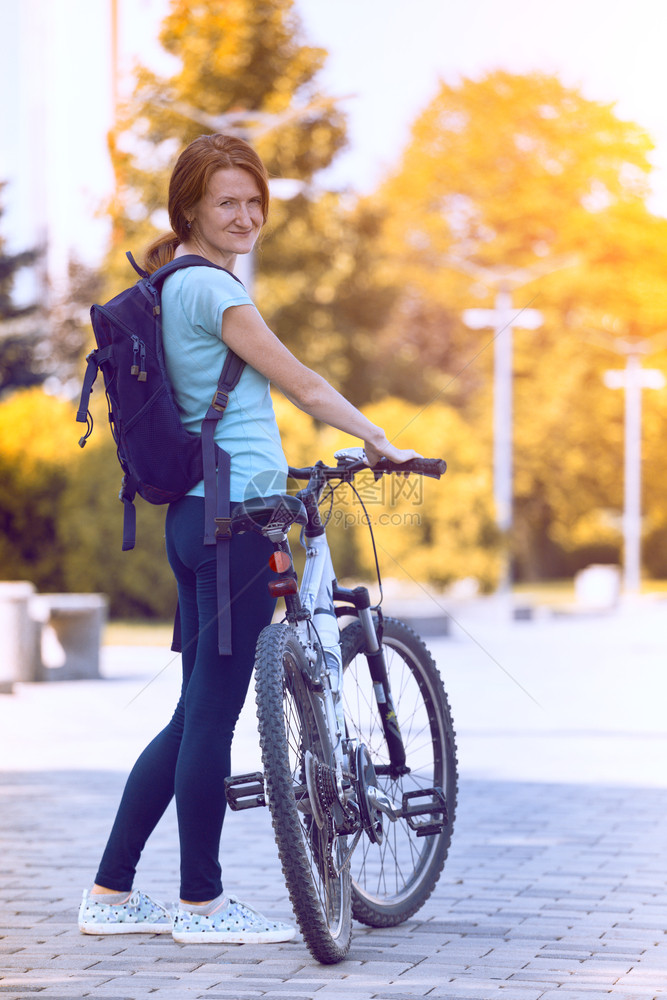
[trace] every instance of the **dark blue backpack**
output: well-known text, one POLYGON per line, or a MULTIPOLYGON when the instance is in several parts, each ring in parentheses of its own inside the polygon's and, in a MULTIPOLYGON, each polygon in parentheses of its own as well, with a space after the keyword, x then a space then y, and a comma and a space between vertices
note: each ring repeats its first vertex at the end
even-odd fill
MULTIPOLYGON (((183 426, 165 365, 162 342, 161 291, 165 278, 182 267, 201 266, 218 267, 200 256, 188 255, 176 258, 150 275, 138 266, 129 252, 127 256, 141 279, 104 305, 92 305, 91 319, 97 346, 89 355, 76 420, 87 424, 87 431, 78 443, 82 448, 94 428, 88 400, 98 373, 102 372, 108 404, 110 426, 117 448, 117 455, 124 474, 119 498, 124 503, 123 550, 134 548, 136 527, 134 499, 137 494, 152 504, 166 504, 179 499, 203 479, 205 486, 205 544, 217 546, 220 653, 231 653, 229 621, 229 496, 230 456, 214 442, 215 426, 224 414, 230 392, 237 384, 246 364, 229 349, 215 393, 205 417, 201 435, 190 434, 183 426)), ((174 645, 179 646, 178 619, 174 645)))

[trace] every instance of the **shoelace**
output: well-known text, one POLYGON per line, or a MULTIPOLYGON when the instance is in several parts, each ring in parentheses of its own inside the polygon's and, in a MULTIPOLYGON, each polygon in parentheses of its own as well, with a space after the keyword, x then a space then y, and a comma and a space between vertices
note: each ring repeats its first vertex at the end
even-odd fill
POLYGON ((169 912, 166 907, 156 901, 151 897, 149 895, 138 890, 134 890, 124 905, 136 906, 140 906, 142 901, 142 895, 144 901, 148 903, 156 909, 162 914, 169 916, 169 912))

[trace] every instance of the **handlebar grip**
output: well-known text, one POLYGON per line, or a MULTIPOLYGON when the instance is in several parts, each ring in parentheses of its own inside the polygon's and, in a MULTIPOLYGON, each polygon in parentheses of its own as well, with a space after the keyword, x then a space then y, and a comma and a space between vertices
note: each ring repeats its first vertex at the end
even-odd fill
POLYGON ((288 469, 288 478, 308 481, 312 472, 312 467, 299 468, 290 466, 288 469))
POLYGON ((439 479, 446 472, 447 464, 443 459, 416 458, 402 463, 394 463, 385 458, 381 458, 374 466, 368 466, 363 458, 348 465, 331 468, 327 467, 320 463, 316 466, 303 468, 289 467, 288 476, 292 479, 309 481, 315 469, 319 466, 325 479, 343 479, 346 473, 353 475, 369 468, 378 476, 384 473, 414 473, 432 478, 439 479))
POLYGON ((410 472, 438 479, 445 474, 447 468, 447 464, 445 460, 441 459, 417 458, 408 460, 404 463, 395 463, 383 458, 370 469, 377 472, 410 472))

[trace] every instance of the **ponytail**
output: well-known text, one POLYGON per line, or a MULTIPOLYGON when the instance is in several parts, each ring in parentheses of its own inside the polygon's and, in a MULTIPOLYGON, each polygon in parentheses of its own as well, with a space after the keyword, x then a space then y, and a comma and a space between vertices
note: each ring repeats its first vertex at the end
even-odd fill
POLYGON ((181 241, 177 235, 172 231, 163 234, 150 244, 147 248, 144 254, 144 268, 150 274, 154 273, 158 268, 171 261, 175 257, 175 252, 181 241))

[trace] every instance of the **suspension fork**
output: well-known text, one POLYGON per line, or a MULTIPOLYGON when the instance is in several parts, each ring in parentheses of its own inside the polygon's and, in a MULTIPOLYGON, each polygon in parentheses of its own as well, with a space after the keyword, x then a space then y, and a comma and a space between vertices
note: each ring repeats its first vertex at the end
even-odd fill
POLYGON ((382 645, 378 638, 371 610, 369 591, 364 587, 358 587, 353 590, 340 587, 335 583, 333 595, 335 600, 343 601, 354 607, 364 633, 366 647, 364 651, 368 664, 380 718, 388 750, 390 763, 386 769, 390 775, 395 776, 405 773, 409 770, 406 766, 406 754, 391 692, 382 645))

